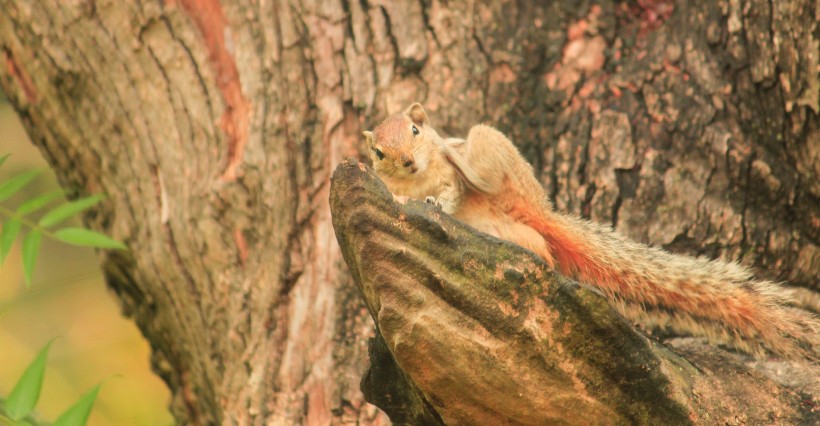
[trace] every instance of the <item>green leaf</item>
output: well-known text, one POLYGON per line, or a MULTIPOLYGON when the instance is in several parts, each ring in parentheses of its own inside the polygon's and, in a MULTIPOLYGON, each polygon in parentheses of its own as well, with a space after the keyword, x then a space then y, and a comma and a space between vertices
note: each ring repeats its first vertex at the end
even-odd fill
POLYGON ((10 154, 6 154, 1 157, 0 158, 0 167, 4 163, 11 154, 9 153, 10 154))
POLYGON ((6 401, 6 412, 11 419, 17 421, 28 415, 34 408, 39 397, 44 375, 47 355, 53 340, 42 349, 34 360, 27 368, 17 383, 6 401))
POLYGON ((63 195, 63 191, 57 190, 39 196, 35 198, 26 201, 18 207, 17 211, 18 215, 25 215, 33 212, 42 208, 48 204, 52 201, 58 198, 63 195))
POLYGON ((120 242, 113 239, 103 234, 83 228, 71 227, 59 229, 54 234, 57 239, 66 243, 81 246, 85 246, 101 248, 109 248, 127 250, 126 246, 120 242))
POLYGON ((4 201, 13 195, 25 186, 41 172, 37 170, 32 170, 15 176, 4 183, 0 184, 0 201, 4 201))
POLYGON ((103 198, 102 195, 93 195, 95 196, 86 197, 60 205, 47 213, 42 217, 38 223, 40 226, 46 228, 57 224, 100 202, 103 198))
POLYGON ((22 252, 24 271, 24 275, 27 286, 30 286, 34 266, 38 253, 41 239, 41 235, 40 231, 35 229, 29 232, 25 237, 23 241, 22 252))
POLYGON ((63 413, 55 422, 53 426, 85 426, 96 398, 102 384, 97 384, 96 386, 86 393, 72 406, 63 413))
POLYGON ((3 224, 2 230, 0 230, 0 265, 3 263, 11 248, 21 228, 21 223, 19 219, 15 218, 12 218, 3 224))

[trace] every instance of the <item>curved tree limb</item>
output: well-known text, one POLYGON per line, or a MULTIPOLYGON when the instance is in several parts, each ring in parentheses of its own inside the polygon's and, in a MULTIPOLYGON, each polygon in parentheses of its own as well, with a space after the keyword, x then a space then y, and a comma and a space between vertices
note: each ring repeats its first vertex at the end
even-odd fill
POLYGON ((334 228, 345 259, 378 328, 378 337, 371 345, 371 369, 362 384, 369 401, 384 409, 397 424, 439 423, 456 424, 562 424, 581 414, 591 424, 662 424, 709 423, 741 418, 747 421, 808 421, 812 414, 797 396, 748 368, 728 354, 713 348, 683 349, 689 360, 635 331, 596 291, 577 285, 551 271, 537 256, 512 244, 480 234, 429 205, 414 201, 400 205, 367 166, 349 161, 339 166, 332 178, 331 201, 334 228))

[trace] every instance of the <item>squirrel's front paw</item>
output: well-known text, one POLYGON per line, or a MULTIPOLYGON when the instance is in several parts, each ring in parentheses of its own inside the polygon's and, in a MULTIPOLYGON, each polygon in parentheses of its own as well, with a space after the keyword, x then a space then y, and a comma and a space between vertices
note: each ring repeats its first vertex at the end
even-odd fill
POLYGON ((394 202, 396 202, 400 204, 405 204, 408 202, 409 198, 408 196, 392 194, 394 202))
POLYGON ((426 203, 432 204, 442 209, 445 213, 449 214, 453 214, 455 210, 455 204, 449 200, 442 198, 437 198, 432 196, 428 196, 424 199, 426 203))

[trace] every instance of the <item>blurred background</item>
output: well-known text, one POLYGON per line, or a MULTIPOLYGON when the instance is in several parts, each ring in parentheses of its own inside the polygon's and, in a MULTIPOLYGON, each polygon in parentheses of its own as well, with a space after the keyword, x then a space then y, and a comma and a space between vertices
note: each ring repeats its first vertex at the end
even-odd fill
MULTIPOLYGON (((85 392, 100 381, 104 381, 88 425, 170 425, 174 422, 166 407, 170 394, 159 378, 151 372, 149 362, 149 346, 133 322, 122 317, 117 302, 105 286, 94 250, 70 246, 43 238, 30 289, 24 285, 19 238, 0 270, 0 395, 7 396, 22 373, 43 346, 55 337, 48 359, 43 388, 37 408, 42 420, 53 421, 85 392)), ((15 208, 21 201, 57 188, 56 179, 37 149, 29 141, 16 114, 0 91, 0 155, 12 154, 0 169, 0 182, 25 170, 38 169, 45 170, 36 180, 4 205, 15 208)))

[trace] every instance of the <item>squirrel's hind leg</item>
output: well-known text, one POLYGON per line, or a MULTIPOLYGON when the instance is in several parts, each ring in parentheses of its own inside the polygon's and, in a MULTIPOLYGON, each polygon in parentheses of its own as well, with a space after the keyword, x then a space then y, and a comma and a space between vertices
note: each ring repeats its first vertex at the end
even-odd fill
POLYGON ((511 173, 515 173, 517 168, 526 167, 526 163, 522 164, 522 160, 516 148, 508 138, 496 129, 486 125, 476 125, 471 128, 466 143, 463 147, 456 148, 462 155, 464 162, 470 166, 470 172, 473 176, 475 181, 480 182, 482 186, 475 185, 483 192, 490 194, 497 194, 503 191, 505 178, 511 173))

